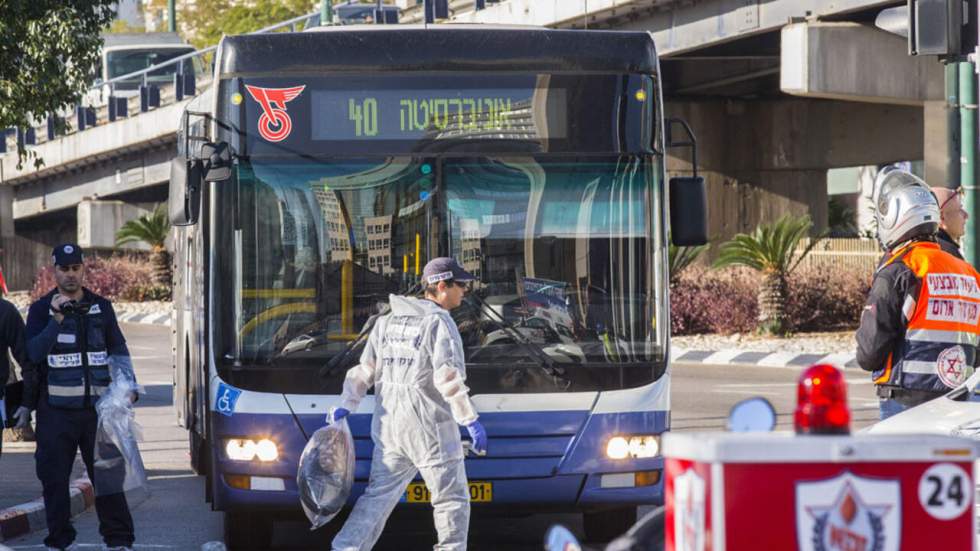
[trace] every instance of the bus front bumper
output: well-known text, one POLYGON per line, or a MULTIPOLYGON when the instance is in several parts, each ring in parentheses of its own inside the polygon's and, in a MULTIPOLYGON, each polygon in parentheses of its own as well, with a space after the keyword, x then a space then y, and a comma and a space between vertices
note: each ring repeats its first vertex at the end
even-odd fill
MULTIPOLYGON (((524 479, 474 480, 470 482, 490 482, 492 486, 492 498, 486 503, 473 503, 477 507, 511 506, 515 505, 544 510, 574 510, 628 503, 656 505, 663 502, 662 483, 643 486, 637 486, 626 478, 635 478, 634 473, 610 473, 585 475, 560 475, 546 478, 524 479)), ((299 499, 295 479, 281 478, 282 490, 238 489, 231 486, 224 475, 216 489, 215 500, 219 510, 298 509, 299 499)), ((352 505, 365 489, 368 481, 357 481, 354 486, 347 505, 352 505)), ((429 507, 424 503, 406 503, 403 495, 401 507, 429 507)), ((252 477, 260 479, 258 485, 274 486, 268 482, 268 477, 252 477)), ((648 478, 651 471, 642 471, 648 478)))

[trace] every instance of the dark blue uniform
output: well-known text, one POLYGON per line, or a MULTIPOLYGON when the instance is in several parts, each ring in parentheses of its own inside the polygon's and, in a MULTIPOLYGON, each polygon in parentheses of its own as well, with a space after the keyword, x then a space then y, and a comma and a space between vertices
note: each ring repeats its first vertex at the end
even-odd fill
MULTIPOLYGON (((83 288, 83 302, 92 305, 87 313, 67 315, 60 325, 54 318, 50 309, 51 299, 57 291, 52 291, 31 305, 28 315, 26 330, 28 356, 35 369, 25 380, 24 406, 37 410, 37 441, 36 462, 37 474, 42 484, 49 533, 45 545, 63 549, 74 541, 76 534, 70 520, 70 475, 76 452, 79 448, 90 478, 94 480, 93 457, 98 418, 94 405, 109 384, 108 355, 130 356, 110 301, 83 288)), ((100 532, 109 547, 132 546, 134 539, 133 522, 124 493, 96 496, 95 504, 100 524, 100 532)))

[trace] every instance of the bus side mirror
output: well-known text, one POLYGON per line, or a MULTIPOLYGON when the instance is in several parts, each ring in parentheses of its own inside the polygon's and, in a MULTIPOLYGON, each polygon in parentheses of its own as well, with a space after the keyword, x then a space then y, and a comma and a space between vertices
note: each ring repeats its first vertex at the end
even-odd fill
POLYGON ((175 226, 187 226, 196 224, 200 213, 202 173, 201 166, 201 161, 179 156, 172 159, 169 188, 169 202, 168 207, 170 223, 175 226))
POLYGON ((691 177, 674 177, 670 179, 669 188, 671 239, 675 246, 699 246, 707 243, 707 210, 706 185, 703 177, 695 176, 691 177))
POLYGON ((209 143, 202 144, 201 149, 200 156, 203 163, 203 177, 205 181, 211 182, 215 182, 227 180, 231 176, 232 164, 232 150, 227 142, 209 143))
POLYGON ((671 118, 666 120, 666 145, 670 148, 691 148, 692 177, 672 177, 669 182, 669 188, 671 239, 675 246, 699 246, 707 243, 707 196, 704 178, 698 175, 698 163, 697 140, 690 126, 683 119, 671 118), (678 128, 686 137, 678 137, 678 128))

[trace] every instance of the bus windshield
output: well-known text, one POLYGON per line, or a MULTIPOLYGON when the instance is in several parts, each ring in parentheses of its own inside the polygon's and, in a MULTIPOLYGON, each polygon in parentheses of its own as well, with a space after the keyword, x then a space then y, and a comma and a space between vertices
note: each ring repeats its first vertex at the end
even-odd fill
POLYGON ((659 245, 660 158, 655 155, 579 156, 490 156, 317 160, 241 159, 234 179, 216 188, 215 222, 219 249, 216 283, 216 355, 222 365, 278 371, 304 369, 339 376, 359 358, 357 335, 387 310, 388 294, 420 294, 420 269, 433 257, 451 255, 478 278, 463 305, 452 312, 464 341, 470 383, 475 392, 581 390, 638 386, 656 379, 654 364, 662 364, 665 347, 656 330, 657 295, 652 256, 659 245))

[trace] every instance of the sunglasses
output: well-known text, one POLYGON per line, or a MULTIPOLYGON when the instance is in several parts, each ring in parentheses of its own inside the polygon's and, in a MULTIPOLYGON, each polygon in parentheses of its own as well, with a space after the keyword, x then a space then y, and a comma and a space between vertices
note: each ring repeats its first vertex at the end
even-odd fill
POLYGON ((964 188, 961 186, 955 189, 953 194, 940 204, 940 211, 950 202, 955 198, 959 197, 960 198, 964 197, 965 192, 964 188))

